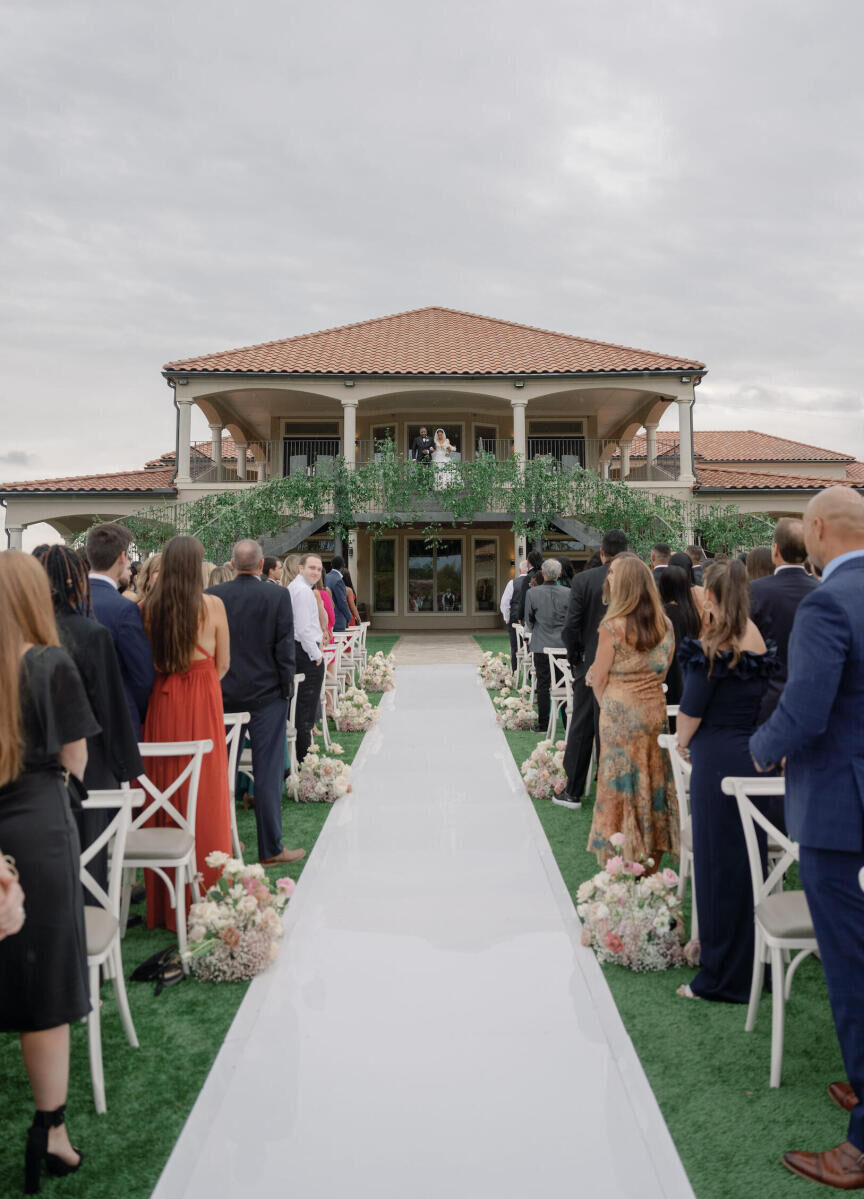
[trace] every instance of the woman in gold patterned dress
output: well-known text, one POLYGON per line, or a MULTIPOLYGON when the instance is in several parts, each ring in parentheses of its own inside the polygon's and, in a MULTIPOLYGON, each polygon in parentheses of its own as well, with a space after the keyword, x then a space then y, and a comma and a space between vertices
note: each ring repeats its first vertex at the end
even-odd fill
POLYGON ((601 867, 617 852, 609 838, 618 831, 625 835, 624 858, 635 861, 652 858, 657 869, 663 852, 679 853, 679 818, 671 767, 656 738, 667 728, 665 696, 662 685, 675 651, 674 633, 662 607, 656 585, 644 563, 633 554, 621 554, 612 561, 605 585, 609 596, 609 611, 600 626, 597 655, 586 680, 592 686, 600 709, 600 752, 596 798, 588 849, 595 853, 601 867))

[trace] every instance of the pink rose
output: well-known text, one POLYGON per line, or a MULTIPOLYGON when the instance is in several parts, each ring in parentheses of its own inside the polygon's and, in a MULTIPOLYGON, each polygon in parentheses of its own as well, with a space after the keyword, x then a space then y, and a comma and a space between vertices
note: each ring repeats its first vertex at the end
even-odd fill
POLYGON ((626 839, 624 834, 620 832, 617 832, 609 838, 611 844, 616 847, 622 847, 624 844, 626 839))
POLYGON ((606 948, 614 954, 619 955, 624 952, 624 943, 619 935, 611 931, 606 933, 604 941, 606 948))
POLYGON ((592 935, 590 931, 587 927, 583 926, 581 934, 581 942, 583 946, 591 948, 592 943, 592 935))
POLYGON ((297 887, 294 880, 288 877, 281 877, 276 880, 276 887, 277 891, 287 896, 291 896, 297 887))
POLYGON ((560 780, 554 784, 554 788, 553 788, 556 795, 560 795, 564 790, 566 786, 566 780, 560 780))
POLYGON ((624 860, 619 855, 608 860, 604 868, 607 874, 614 877, 621 873, 625 867, 624 860))
POLYGON ((661 877, 666 885, 671 888, 677 886, 679 882, 679 878, 676 872, 670 868, 665 868, 662 872, 661 877))
POLYGON ((638 877, 645 873, 645 867, 640 863, 633 861, 624 862, 624 867, 625 871, 638 877))

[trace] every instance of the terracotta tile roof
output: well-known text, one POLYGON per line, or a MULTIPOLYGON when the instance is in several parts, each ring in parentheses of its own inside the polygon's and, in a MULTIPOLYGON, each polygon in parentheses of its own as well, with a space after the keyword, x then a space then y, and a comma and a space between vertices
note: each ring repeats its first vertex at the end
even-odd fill
POLYGON ((123 492, 136 493, 155 491, 166 491, 176 495, 176 489, 172 486, 173 467, 166 469, 149 469, 100 475, 89 475, 27 481, 16 481, 0 485, 0 495, 19 493, 108 492, 113 493, 123 492))
MULTIPOLYGON (((694 449, 697 460, 708 462, 727 462, 731 461, 750 462, 806 461, 817 462, 854 462, 853 456, 753 430, 696 430, 694 434, 694 449)), ((633 438, 630 458, 646 457, 646 443, 644 434, 633 438)), ((678 445, 679 435, 677 431, 661 431, 657 433, 658 448, 662 443, 678 445)))
POLYGON ((857 486, 864 485, 864 462, 855 461, 848 464, 846 470, 846 479, 857 486))
MULTIPOLYGON (((233 438, 229 436, 223 436, 222 443, 222 462, 231 462, 237 460, 237 449, 233 438)), ((145 465, 148 470, 154 468, 165 466, 174 466, 175 460, 175 452, 173 448, 156 458, 149 460, 145 465)), ((211 441, 194 443, 191 447, 191 456, 210 460, 212 454, 211 441)), ((247 450, 247 460, 251 461, 255 460, 251 450, 247 450)))
POLYGON ((378 375, 490 375, 575 374, 599 372, 704 371, 703 362, 586 339, 441 307, 429 307, 248 347, 171 362, 163 369, 173 372, 198 372, 378 375))
POLYGON ((740 469, 727 469, 696 465, 697 485, 695 490, 714 489, 724 489, 741 490, 754 489, 811 490, 818 491, 830 486, 852 486, 848 481, 786 474, 778 474, 740 469))

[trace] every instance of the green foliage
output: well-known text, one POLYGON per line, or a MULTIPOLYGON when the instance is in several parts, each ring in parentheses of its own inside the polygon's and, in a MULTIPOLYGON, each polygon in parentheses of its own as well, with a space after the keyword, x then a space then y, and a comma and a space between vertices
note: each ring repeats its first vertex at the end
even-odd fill
POLYGON ((431 542, 441 538, 445 524, 472 523, 482 513, 507 513, 513 532, 535 540, 543 536, 557 516, 571 518, 599 531, 615 527, 626 530, 633 550, 644 555, 659 538, 682 547, 699 531, 703 544, 712 551, 734 552, 770 540, 772 526, 767 520, 741 513, 735 506, 713 507, 658 494, 577 467, 562 471, 553 459, 534 459, 524 464, 515 456, 504 462, 483 454, 472 462, 456 462, 439 471, 409 461, 388 441, 379 444, 375 460, 351 470, 340 457, 326 473, 299 474, 211 494, 194 501, 145 509, 123 520, 132 533, 140 557, 154 552, 171 536, 185 532, 201 539, 208 560, 222 561, 238 538, 269 536, 308 519, 326 514, 334 536, 343 540, 357 524, 358 513, 373 516, 363 524, 375 538, 386 530, 409 524, 424 524, 424 534, 431 542))

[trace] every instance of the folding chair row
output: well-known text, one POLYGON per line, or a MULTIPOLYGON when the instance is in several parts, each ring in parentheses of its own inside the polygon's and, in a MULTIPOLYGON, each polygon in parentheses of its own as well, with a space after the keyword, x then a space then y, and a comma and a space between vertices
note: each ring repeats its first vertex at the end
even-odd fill
POLYGON ((550 690, 550 715, 546 733, 548 739, 554 739, 560 712, 564 709, 568 721, 572 717, 573 705, 573 683, 566 648, 548 648, 544 651, 549 660, 551 685, 550 690))

